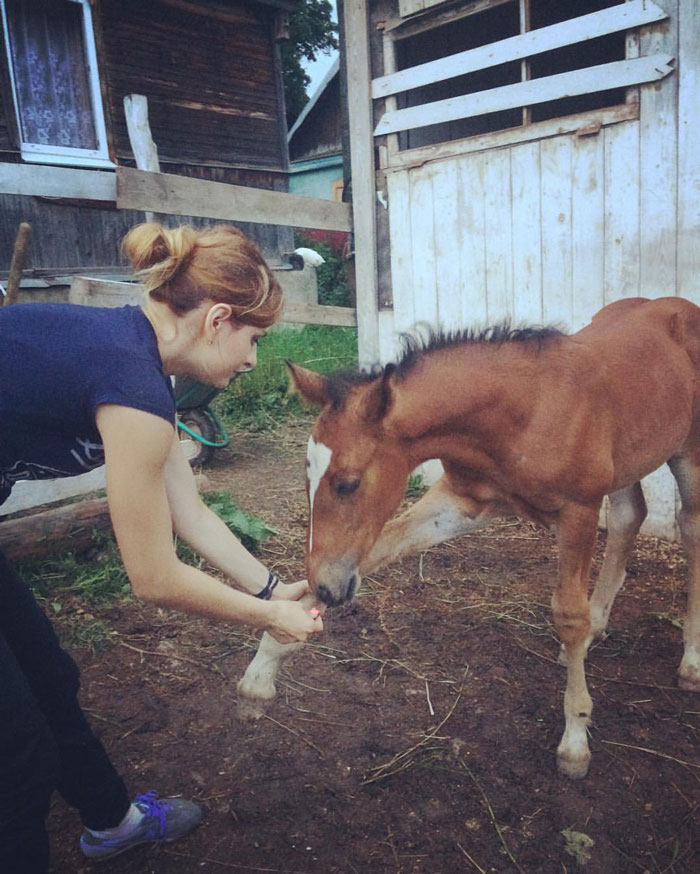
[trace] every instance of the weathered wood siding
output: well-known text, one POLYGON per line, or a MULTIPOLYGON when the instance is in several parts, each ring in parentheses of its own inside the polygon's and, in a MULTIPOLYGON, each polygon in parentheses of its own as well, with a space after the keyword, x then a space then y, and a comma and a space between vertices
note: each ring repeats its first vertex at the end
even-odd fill
MULTIPOLYGON (((235 0, 226 4, 161 0, 94 0, 93 19, 111 157, 117 164, 134 166, 122 100, 132 92, 148 97, 149 120, 163 172, 278 191, 287 191, 287 154, 281 82, 274 27, 276 11, 275 7, 235 0)), ((143 212, 117 211, 115 203, 92 204, 45 198, 0 194, 0 271, 8 269, 16 231, 21 220, 32 223, 32 239, 26 266, 64 273, 94 267, 122 266, 119 243, 130 227, 145 218, 143 212)), ((4 49, 0 53, 0 161, 20 161, 14 126, 14 114, 4 49)), ((277 262, 294 247, 290 228, 254 223, 238 225, 259 244, 270 261, 277 262)), ((159 216, 168 225, 189 221, 200 226, 206 219, 159 216)))
MULTIPOLYGON (((442 158, 438 146, 432 160, 387 170, 393 310, 380 311, 380 358, 393 359, 399 334, 422 321, 446 327, 493 323, 507 317, 516 323, 553 323, 573 331, 583 326, 602 305, 622 297, 682 295, 700 304, 700 144, 691 108, 698 105, 700 73, 699 14, 695 0, 663 0, 671 19, 659 27, 641 29, 641 55, 663 50, 677 59, 677 72, 652 85, 640 86, 639 119, 608 124, 585 136, 572 132, 529 141, 480 148, 466 141, 462 153, 442 158)), ((662 470, 644 483, 651 509, 645 530, 667 536, 674 536, 675 489, 671 476, 662 470)))
POLYGON ((273 30, 274 10, 251 3, 236 2, 210 9, 204 3, 196 12, 161 0, 100 0, 98 13, 102 35, 102 61, 115 155, 119 161, 132 157, 122 104, 124 95, 136 92, 148 96, 149 120, 161 163, 201 163, 276 168, 286 167, 286 155, 279 125, 281 103, 276 78, 275 44, 273 30))

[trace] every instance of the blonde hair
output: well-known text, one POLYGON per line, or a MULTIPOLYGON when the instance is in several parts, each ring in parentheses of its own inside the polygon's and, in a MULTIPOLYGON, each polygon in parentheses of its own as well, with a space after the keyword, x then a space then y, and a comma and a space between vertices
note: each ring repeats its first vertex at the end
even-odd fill
POLYGON ((124 239, 122 247, 151 299, 165 303, 179 316, 196 308, 204 301, 230 304, 234 317, 240 322, 258 327, 268 327, 276 321, 282 309, 282 290, 257 245, 235 227, 222 224, 200 229, 185 225, 168 230, 156 222, 134 226, 124 239))

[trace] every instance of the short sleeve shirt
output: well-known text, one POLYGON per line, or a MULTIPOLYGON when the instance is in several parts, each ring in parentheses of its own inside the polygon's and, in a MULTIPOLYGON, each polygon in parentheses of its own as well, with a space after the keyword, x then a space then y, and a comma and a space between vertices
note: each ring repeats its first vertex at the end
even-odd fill
POLYGON ((140 307, 103 308, 37 303, 0 308, 0 497, 0 504, 7 498, 14 482, 23 479, 47 479, 81 474, 105 462, 100 436, 96 426, 96 411, 101 404, 118 404, 156 415, 175 425, 175 400, 170 378, 164 373, 153 328, 140 307))

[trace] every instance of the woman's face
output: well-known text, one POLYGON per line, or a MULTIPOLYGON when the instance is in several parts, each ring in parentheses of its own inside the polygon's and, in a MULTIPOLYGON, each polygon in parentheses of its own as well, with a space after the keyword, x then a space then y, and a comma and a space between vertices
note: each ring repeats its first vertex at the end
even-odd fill
POLYGON ((199 365, 203 371, 195 377, 200 381, 218 388, 225 388, 238 373, 252 370, 257 364, 257 343, 266 333, 266 329, 242 324, 230 318, 215 321, 208 333, 208 339, 200 346, 199 365))

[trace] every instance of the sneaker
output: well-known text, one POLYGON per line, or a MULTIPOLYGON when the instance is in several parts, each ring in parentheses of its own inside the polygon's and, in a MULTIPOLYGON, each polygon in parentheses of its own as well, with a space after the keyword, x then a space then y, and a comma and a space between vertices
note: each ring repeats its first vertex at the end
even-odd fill
POLYGON ((80 841, 81 848, 84 855, 91 860, 103 860, 111 858, 135 846, 146 843, 169 843, 186 835, 200 823, 203 815, 200 807, 193 802, 178 798, 168 798, 160 800, 153 789, 145 794, 137 796, 135 804, 144 814, 143 819, 130 834, 112 838, 97 836, 87 829, 83 831, 80 841))

